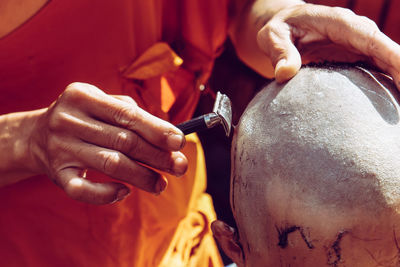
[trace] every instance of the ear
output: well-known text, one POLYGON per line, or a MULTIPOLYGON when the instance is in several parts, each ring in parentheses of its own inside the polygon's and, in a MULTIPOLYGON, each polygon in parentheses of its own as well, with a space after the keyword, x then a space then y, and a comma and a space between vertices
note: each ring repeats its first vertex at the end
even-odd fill
POLYGON ((211 228, 215 238, 223 251, 234 262, 239 266, 244 266, 244 258, 243 251, 239 242, 236 237, 236 230, 228 225, 224 222, 217 220, 211 224, 211 228))

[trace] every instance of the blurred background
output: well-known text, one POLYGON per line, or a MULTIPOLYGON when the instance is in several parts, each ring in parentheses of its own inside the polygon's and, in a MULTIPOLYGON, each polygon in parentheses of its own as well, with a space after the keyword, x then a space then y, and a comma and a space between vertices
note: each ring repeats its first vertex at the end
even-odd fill
MULTIPOLYGON (((234 125, 238 122, 240 116, 247 104, 258 90, 269 81, 256 73, 239 61, 235 54, 234 48, 229 40, 227 40, 223 54, 217 60, 212 75, 200 100, 195 116, 211 112, 215 97, 215 92, 220 91, 228 95, 232 102, 234 125)), ((200 132, 199 137, 205 149, 208 179, 208 184, 207 191, 213 198, 214 204, 218 219, 222 220, 233 226, 235 226, 229 203, 230 153, 231 137, 227 138, 222 127, 217 127, 208 131, 200 132)), ((392 39, 400 44, 400 0, 313 0, 305 2, 333 6, 337 6, 349 8, 359 15, 366 16, 375 21, 379 28, 392 39)), ((232 262, 221 252, 225 264, 232 262)))

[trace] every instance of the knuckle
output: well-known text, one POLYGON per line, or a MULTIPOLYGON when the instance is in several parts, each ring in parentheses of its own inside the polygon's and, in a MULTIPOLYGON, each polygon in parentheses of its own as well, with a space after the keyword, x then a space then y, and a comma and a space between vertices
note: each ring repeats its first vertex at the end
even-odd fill
POLYGON ((265 28, 264 28, 258 32, 257 35, 256 39, 259 47, 262 47, 269 42, 269 30, 265 28))
POLYGON ((138 150, 139 137, 137 135, 123 131, 120 131, 114 138, 112 147, 116 149, 117 150, 124 152, 130 152, 138 150))
POLYGON ((68 84, 66 88, 66 91, 72 90, 76 90, 82 87, 83 85, 83 83, 77 82, 73 82, 69 84, 68 84))
POLYGON ((69 84, 66 88, 63 94, 64 97, 72 97, 78 94, 82 94, 86 89, 87 88, 86 84, 78 82, 74 82, 74 83, 69 84))
POLYGON ((69 84, 65 89, 61 96, 60 95, 60 100, 65 101, 65 100, 69 101, 73 101, 78 103, 84 99, 89 98, 93 95, 94 95, 94 92, 99 90, 101 90, 96 87, 90 84, 78 82, 74 82, 74 83, 69 84))
POLYGON ((369 18, 365 16, 360 16, 359 19, 360 19, 360 23, 369 29, 375 31, 379 29, 377 25, 374 21, 369 18))
POLYGON ((128 103, 133 105, 137 105, 136 101, 131 97, 126 95, 122 95, 121 97, 120 95, 121 100, 122 100, 128 103))
POLYGON ((375 55, 378 49, 379 49, 377 40, 379 39, 379 34, 382 34, 381 33, 378 27, 375 22, 370 19, 366 17, 360 17, 360 24, 361 30, 364 34, 362 35, 364 36, 363 41, 366 45, 366 49, 365 53, 369 56, 375 55))
POLYGON ((278 23, 273 20, 269 22, 268 22, 260 32, 259 30, 257 37, 260 40, 258 41, 269 42, 271 41, 275 38, 273 37, 278 35, 278 33, 277 32, 279 27, 278 23))
POLYGON ((106 174, 109 175, 116 173, 119 169, 121 164, 121 158, 119 153, 117 152, 106 152, 108 153, 103 153, 101 154, 102 158, 102 169, 101 171, 106 174))
POLYGON ((270 57, 272 56, 272 53, 271 48, 275 46, 275 42, 277 39, 278 34, 276 29, 274 25, 276 23, 272 22, 271 22, 264 26, 264 28, 257 33, 257 43, 259 48, 263 51, 270 57))
POLYGON ((131 97, 127 95, 123 95, 122 97, 127 101, 130 102, 135 102, 132 97, 131 97))
POLYGON ((377 48, 378 50, 378 45, 376 40, 376 36, 379 34, 379 30, 374 30, 370 32, 367 38, 367 55, 371 56, 375 54, 376 54, 377 48))
POLYGON ((65 128, 65 126, 69 124, 71 115, 68 114, 68 113, 61 111, 55 110, 49 117, 48 126, 50 131, 57 131, 57 130, 65 128))
POLYGON ((328 17, 333 22, 329 25, 334 26, 338 29, 343 28, 348 28, 353 26, 354 24, 354 19, 357 15, 351 10, 346 8, 338 7, 328 7, 329 9, 329 13, 328 17))
POLYGON ((138 118, 138 113, 137 108, 130 106, 125 106, 117 108, 114 112, 113 117, 116 123, 126 128, 130 129, 134 128, 137 122, 138 118))
POLYGON ((330 13, 334 18, 345 21, 348 19, 351 19, 354 15, 355 17, 355 13, 351 10, 347 8, 339 7, 331 7, 330 9, 330 13))

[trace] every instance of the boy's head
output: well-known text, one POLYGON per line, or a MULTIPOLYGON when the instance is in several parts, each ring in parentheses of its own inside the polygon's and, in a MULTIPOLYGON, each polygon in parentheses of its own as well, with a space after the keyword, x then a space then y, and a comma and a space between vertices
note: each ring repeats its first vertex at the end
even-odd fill
POLYGON ((397 92, 387 77, 356 67, 332 66, 328 67, 305 67, 291 80, 285 84, 270 83, 250 103, 236 128, 232 148, 231 193, 231 205, 238 228, 238 235, 221 222, 214 222, 213 227, 214 233, 224 251, 240 266, 400 266, 400 143, 399 106, 394 96, 397 92))

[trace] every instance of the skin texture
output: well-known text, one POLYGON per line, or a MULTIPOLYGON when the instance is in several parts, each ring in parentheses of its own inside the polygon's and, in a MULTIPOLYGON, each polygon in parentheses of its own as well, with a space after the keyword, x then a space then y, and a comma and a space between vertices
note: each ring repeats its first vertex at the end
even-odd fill
POLYGON ((400 115, 396 89, 388 77, 362 69, 343 66, 302 68, 296 77, 283 85, 273 82, 263 89, 251 102, 242 116, 236 129, 232 148, 231 203, 239 233, 219 222, 213 225, 214 231, 228 254, 241 266, 398 266, 400 258, 400 251, 398 242, 400 202, 400 147, 398 143, 400 132, 400 115))
POLYGON ((322 62, 326 60, 338 62, 345 62, 368 61, 394 77, 397 88, 400 88, 400 46, 383 34, 372 20, 355 14, 349 9, 335 7, 328 7, 320 5, 306 4, 302 1, 295 0, 273 1, 258 0, 247 6, 238 15, 230 30, 230 34, 239 56, 244 62, 261 74, 267 77, 274 77, 280 82, 286 81, 294 76, 303 64, 311 62, 322 62))
POLYGON ((129 192, 129 188, 121 182, 131 184, 149 192, 158 194, 165 189, 167 182, 160 174, 143 166, 145 164, 153 168, 171 173, 180 176, 186 171, 187 159, 179 150, 184 146, 184 137, 181 131, 168 122, 159 119, 139 108, 131 98, 124 96, 110 96, 92 85, 80 83, 73 83, 67 87, 64 93, 48 108, 31 112, 11 114, 2 117, 2 149, 10 151, 6 162, 3 162, 2 171, 6 174, 1 183, 3 185, 31 175, 44 172, 71 197, 75 199, 95 204, 103 204, 123 199, 129 192), (88 168, 102 172, 116 179, 116 182, 102 183, 96 183, 84 178, 88 168), (16 136, 11 133, 19 129, 25 130, 16 136), (7 168, 3 166, 16 164, 15 168, 7 168))
MULTIPOLYGON (((181 132, 171 124, 156 118, 138 107, 132 99, 107 95, 100 89, 90 85, 76 83, 67 87, 62 95, 49 107, 44 109, 4 115, 0 115, 0 186, 11 184, 38 174, 46 174, 72 198, 94 204, 105 204, 120 200, 129 193, 129 189, 124 183, 158 194, 167 186, 167 182, 154 169, 169 172, 178 176, 184 173, 187 167, 187 158, 179 151, 184 144, 184 138, 181 132), (94 169, 117 179, 112 183, 94 183, 84 177, 87 169, 94 169), (132 175, 126 176, 121 173, 128 173, 132 175)), ((371 21, 353 14, 347 10, 305 4, 301 1, 293 0, 278 1, 258 0, 256 1, 238 1, 233 10, 230 34, 239 56, 252 68, 268 77, 275 75, 278 81, 284 81, 294 76, 301 64, 299 51, 303 56, 302 61, 327 59, 356 60, 367 58, 392 75, 398 81, 400 66, 400 47, 382 34, 371 21), (342 55, 343 50, 348 51, 346 58, 331 58, 331 54, 342 55)), ((14 1, 6 0, 1 3, 0 36, 4 36, 22 24, 47 3, 41 0, 24 0, 14 1)))

